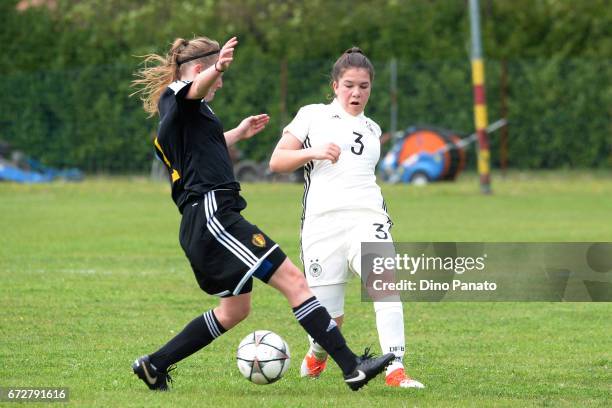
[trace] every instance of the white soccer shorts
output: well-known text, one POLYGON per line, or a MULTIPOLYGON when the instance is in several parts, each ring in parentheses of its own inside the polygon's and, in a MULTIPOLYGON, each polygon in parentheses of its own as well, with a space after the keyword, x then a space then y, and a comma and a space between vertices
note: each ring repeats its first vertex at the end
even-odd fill
POLYGON ((386 214, 368 210, 345 210, 341 211, 330 212, 307 218, 304 223, 302 233, 302 259, 307 280, 310 287, 340 284, 346 283, 352 273, 360 277, 361 271, 361 242, 393 242, 390 230, 392 223, 386 214))

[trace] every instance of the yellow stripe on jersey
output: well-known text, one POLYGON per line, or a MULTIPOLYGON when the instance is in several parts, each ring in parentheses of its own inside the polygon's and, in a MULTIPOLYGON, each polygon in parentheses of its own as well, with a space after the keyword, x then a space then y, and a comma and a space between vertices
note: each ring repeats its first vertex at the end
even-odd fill
POLYGON ((180 175, 176 169, 173 169, 171 164, 164 153, 159 143, 157 138, 155 138, 154 143, 154 144, 157 149, 161 154, 164 161, 168 168, 172 170, 171 176, 172 182, 174 182, 179 179, 180 179, 180 175))

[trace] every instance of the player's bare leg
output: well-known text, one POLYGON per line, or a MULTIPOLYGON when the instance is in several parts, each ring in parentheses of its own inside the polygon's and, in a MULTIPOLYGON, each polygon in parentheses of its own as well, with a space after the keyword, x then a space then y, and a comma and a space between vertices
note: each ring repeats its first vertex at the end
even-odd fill
POLYGON ((271 277, 268 283, 273 287, 280 291, 287 299, 292 308, 298 306, 314 295, 308 286, 306 281, 301 271, 287 258, 274 273, 271 277))
POLYGON ((251 292, 239 295, 220 299, 219 306, 214 309, 213 311, 220 324, 227 330, 232 328, 243 320, 249 315, 251 308, 251 292))

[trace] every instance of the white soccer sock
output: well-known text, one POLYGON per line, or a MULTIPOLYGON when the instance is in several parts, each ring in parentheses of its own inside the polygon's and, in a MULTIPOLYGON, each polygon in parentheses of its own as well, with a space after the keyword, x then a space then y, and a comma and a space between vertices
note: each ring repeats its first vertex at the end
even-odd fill
POLYGON ((374 302, 374 307, 376 315, 376 319, 377 327, 382 354, 391 353, 395 354, 395 359, 391 365, 387 368, 387 374, 398 368, 403 368, 403 359, 405 352, 405 339, 402 302, 374 302))
POLYGON ((309 353, 311 353, 315 356, 317 360, 323 360, 327 358, 328 354, 323 348, 320 344, 316 343, 312 337, 308 336, 309 341, 310 345, 309 353))

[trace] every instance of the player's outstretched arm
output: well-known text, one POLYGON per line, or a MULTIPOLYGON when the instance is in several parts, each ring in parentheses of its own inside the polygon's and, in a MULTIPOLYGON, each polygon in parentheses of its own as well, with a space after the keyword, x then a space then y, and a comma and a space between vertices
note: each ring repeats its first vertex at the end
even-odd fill
POLYGON ((207 95, 211 87, 222 73, 224 71, 228 69, 233 60, 233 53, 238 41, 236 37, 233 37, 224 44, 219 53, 219 58, 213 65, 202 71, 194 78, 193 83, 187 95, 187 99, 202 99, 207 95))
POLYGON ((340 150, 339 146, 333 143, 329 143, 322 145, 304 149, 302 144, 296 136, 285 130, 281 139, 277 145, 271 157, 269 167, 272 172, 286 173, 294 171, 308 162, 312 160, 329 160, 333 163, 337 162, 340 155, 340 150))
POLYGON ((269 122, 270 118, 267 114, 260 114, 258 115, 250 116, 242 120, 242 122, 235 128, 224 133, 226 143, 228 147, 241 140, 249 139, 264 129, 269 122))

